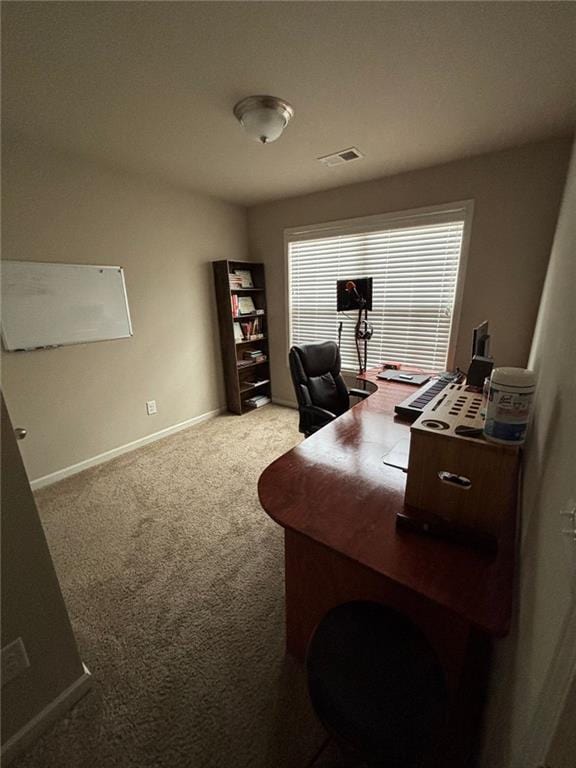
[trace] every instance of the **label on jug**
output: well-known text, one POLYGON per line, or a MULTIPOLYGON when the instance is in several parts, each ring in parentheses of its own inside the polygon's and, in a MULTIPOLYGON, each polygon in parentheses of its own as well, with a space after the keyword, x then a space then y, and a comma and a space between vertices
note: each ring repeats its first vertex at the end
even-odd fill
POLYGON ((525 439, 533 397, 533 391, 523 392, 510 392, 493 385, 490 385, 484 433, 488 439, 500 442, 511 443, 522 443, 525 439))

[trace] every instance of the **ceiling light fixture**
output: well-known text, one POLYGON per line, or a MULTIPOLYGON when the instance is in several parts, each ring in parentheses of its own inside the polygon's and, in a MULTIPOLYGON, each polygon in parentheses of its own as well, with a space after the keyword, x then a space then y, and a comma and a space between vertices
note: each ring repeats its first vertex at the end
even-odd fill
POLYGON ((266 95, 254 95, 241 100, 234 106, 233 113, 251 138, 264 144, 272 142, 279 138, 294 113, 293 107, 283 99, 266 95))

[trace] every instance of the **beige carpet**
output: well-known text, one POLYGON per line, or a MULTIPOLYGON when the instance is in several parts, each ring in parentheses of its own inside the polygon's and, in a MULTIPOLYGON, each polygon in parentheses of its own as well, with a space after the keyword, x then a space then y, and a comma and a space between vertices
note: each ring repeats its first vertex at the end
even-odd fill
POLYGON ((257 499, 257 480, 264 467, 298 442, 297 412, 274 405, 241 417, 225 415, 138 450, 38 492, 37 501, 83 659, 94 675, 94 690, 14 764, 18 768, 166 767, 173 768, 305 768, 325 737, 308 704, 303 670, 284 654, 283 603, 283 532, 263 512, 257 499))

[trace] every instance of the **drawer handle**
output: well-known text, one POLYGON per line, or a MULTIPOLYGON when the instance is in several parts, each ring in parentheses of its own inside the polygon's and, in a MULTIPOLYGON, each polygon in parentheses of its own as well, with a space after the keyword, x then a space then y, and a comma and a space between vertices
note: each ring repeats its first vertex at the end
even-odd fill
POLYGON ((438 474, 439 479, 443 482, 453 486, 465 490, 471 489, 472 483, 470 479, 460 475, 446 471, 440 471, 438 474))

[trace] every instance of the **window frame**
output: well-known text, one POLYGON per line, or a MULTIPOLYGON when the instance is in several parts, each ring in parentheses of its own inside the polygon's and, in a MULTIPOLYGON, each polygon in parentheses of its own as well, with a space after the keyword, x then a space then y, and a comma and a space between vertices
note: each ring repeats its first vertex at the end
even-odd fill
MULTIPOLYGON (((462 213, 464 221, 461 252, 460 256, 452 316, 449 334, 447 357, 447 370, 454 370, 456 345, 460 324, 462 303, 474 209, 474 199, 467 199, 443 204, 339 220, 288 228, 284 229, 284 255, 286 346, 287 354, 292 345, 292 328, 291 267, 289 253, 290 242, 317 239, 327 237, 386 229, 395 221, 406 222, 406 225, 423 223, 427 216, 440 223, 444 216, 447 221, 453 220, 453 214, 462 213)), ((343 373, 358 373, 355 369, 342 368, 343 373)), ((285 355, 285 365, 289 368, 288 354, 285 355)))

